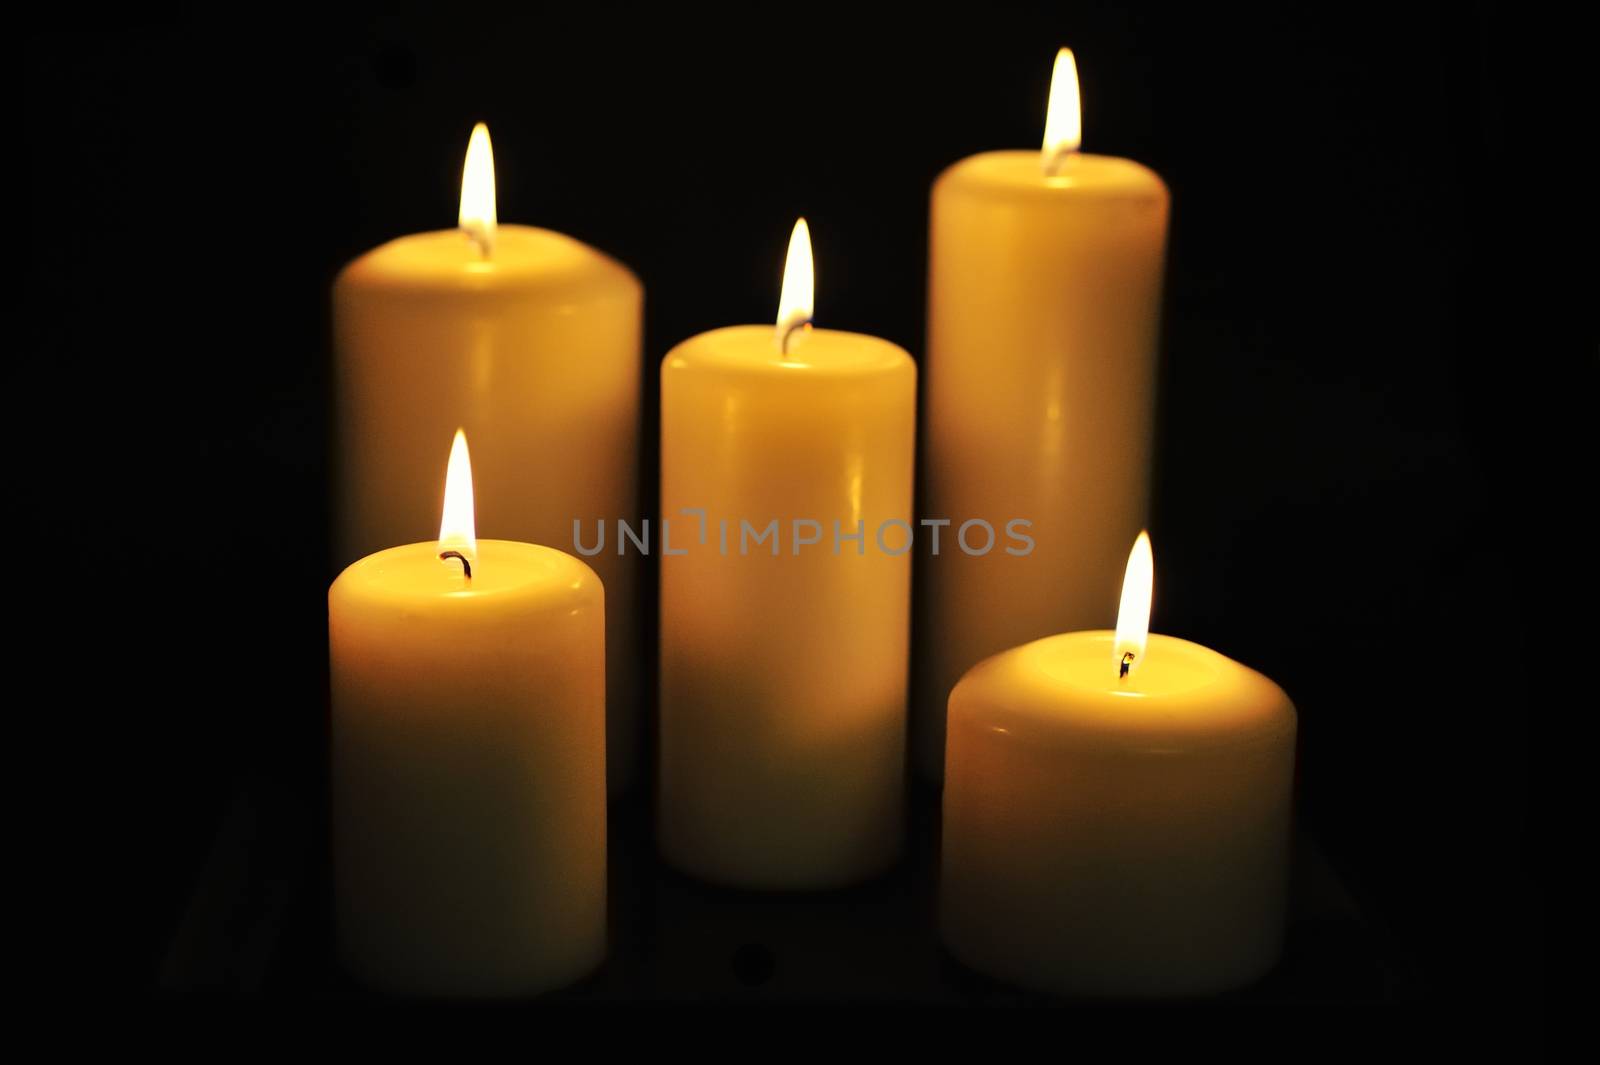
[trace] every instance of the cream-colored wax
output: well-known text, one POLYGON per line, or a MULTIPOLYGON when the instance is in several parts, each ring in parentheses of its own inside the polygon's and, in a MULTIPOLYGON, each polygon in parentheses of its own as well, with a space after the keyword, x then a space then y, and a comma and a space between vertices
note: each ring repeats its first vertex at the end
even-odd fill
MULTIPOLYGON (((340 563, 425 536, 437 523, 437 445, 463 426, 474 442, 480 528, 504 538, 571 548, 574 520, 583 521, 589 546, 600 521, 611 531, 620 517, 636 525, 642 288, 626 267, 562 233, 502 224, 487 257, 461 229, 405 236, 364 254, 346 267, 335 284, 337 547, 340 563)), ((605 585, 608 601, 608 740, 613 790, 626 786, 634 772, 641 727, 635 594, 638 553, 619 555, 609 536, 605 550, 589 559, 605 585)))
POLYGON ((671 541, 661 543, 660 784, 659 835, 663 854, 677 867, 708 880, 749 888, 827 889, 887 870, 901 853, 915 407, 915 365, 902 349, 874 337, 819 329, 803 338, 786 358, 777 349, 772 325, 720 329, 688 340, 671 351, 662 365, 662 518, 671 541), (775 520, 776 541, 748 542, 775 520), (704 540, 699 519, 685 508, 705 510, 704 540))
POLYGON ((603 589, 592 570, 560 551, 522 543, 482 540, 468 581, 455 561, 440 562, 438 543, 413 544, 368 555, 345 570, 329 590, 332 701, 332 797, 338 943, 343 965, 369 986, 402 993, 477 996, 530 995, 577 980, 602 962, 606 941, 606 819, 603 589))
POLYGON ((1269 678, 1189 641, 1152 634, 1136 673, 1119 681, 1111 631, 1050 636, 989 658, 966 674, 950 695, 939 917, 944 942, 957 957, 981 971, 1024 986, 1067 995, 1124 996, 1201 994, 1240 986, 1264 974, 1279 956, 1285 916, 1296 714, 1287 696, 1269 678))
POLYGON ((1038 151, 1005 151, 965 158, 939 177, 932 192, 922 518, 950 520, 935 558, 919 547, 921 577, 914 738, 920 771, 935 781, 942 770, 945 705, 952 687, 967 669, 994 652, 1053 633, 1106 626, 1115 616, 1118 574, 1129 543, 1146 522, 1158 321, 1169 195, 1157 174, 1129 160, 1077 153, 1066 156, 1053 176, 1044 173, 1038 151), (963 553, 951 534, 963 521, 982 518, 998 529, 1015 518, 1030 521, 1034 550, 1024 557, 997 550, 977 558, 963 553))

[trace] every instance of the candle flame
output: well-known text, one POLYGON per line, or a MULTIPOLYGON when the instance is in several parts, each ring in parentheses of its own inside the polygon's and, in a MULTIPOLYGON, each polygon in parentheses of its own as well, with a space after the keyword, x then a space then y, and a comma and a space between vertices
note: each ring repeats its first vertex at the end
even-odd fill
POLYGON ((795 336, 797 329, 809 331, 814 305, 814 272, 812 248, 806 219, 798 219, 792 232, 786 256, 777 321, 776 338, 779 350, 785 354, 799 337, 795 336))
POLYGON ((1081 104, 1078 75, 1073 51, 1062 47, 1057 54, 1053 69, 1041 159, 1044 172, 1048 175, 1056 174, 1061 165, 1081 146, 1081 104))
POLYGON ((1130 676, 1139 666, 1147 646, 1153 586, 1153 557, 1148 532, 1141 531, 1130 553, 1123 582, 1114 645, 1114 661, 1119 676, 1130 676))
POLYGON ((491 142, 486 124, 480 122, 475 125, 470 138, 464 163, 458 221, 460 227, 476 244, 482 257, 488 258, 492 253, 497 227, 496 189, 491 142))
POLYGON ((444 500, 438 544, 439 552, 456 551, 465 556, 469 563, 476 561, 477 543, 475 531, 475 512, 470 458, 464 430, 458 429, 455 434, 448 461, 444 500))

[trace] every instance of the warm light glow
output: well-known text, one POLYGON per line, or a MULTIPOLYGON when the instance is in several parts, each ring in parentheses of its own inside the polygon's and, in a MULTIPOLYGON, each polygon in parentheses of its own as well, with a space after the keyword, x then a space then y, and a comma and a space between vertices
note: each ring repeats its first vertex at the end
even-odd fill
MULTIPOLYGON (((471 562, 476 562, 475 513, 470 458, 464 430, 457 429, 449 457, 438 546, 440 552, 458 551, 471 562)), ((459 561, 446 560, 454 568, 461 569, 459 561)))
POLYGON ((808 226, 804 218, 800 218, 794 227, 787 251, 777 321, 777 341, 780 351, 787 353, 809 331, 814 305, 814 277, 813 258, 808 226))
POLYGON ((1081 146, 1081 107, 1078 77, 1074 54, 1069 48, 1062 48, 1058 51, 1053 70, 1041 159, 1045 174, 1053 174, 1081 146))
POLYGON ((1153 557, 1148 532, 1141 531, 1130 553, 1124 576, 1114 644, 1114 666, 1120 676, 1124 661, 1128 667, 1126 676, 1131 676, 1141 662, 1147 646, 1153 585, 1153 557), (1132 659, 1124 658, 1131 653, 1132 659))
POLYGON ((496 190, 491 142, 486 125, 480 122, 474 127, 469 142, 464 165, 458 220, 460 228, 476 243, 481 255, 486 258, 492 254, 497 229, 496 190))

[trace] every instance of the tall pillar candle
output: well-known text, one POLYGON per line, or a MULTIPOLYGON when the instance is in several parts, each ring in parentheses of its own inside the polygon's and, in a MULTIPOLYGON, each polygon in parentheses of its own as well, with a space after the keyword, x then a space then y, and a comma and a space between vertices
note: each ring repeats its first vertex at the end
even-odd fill
POLYGON ((329 592, 332 711, 332 793, 337 939, 344 967, 368 985, 401 993, 497 997, 538 993, 576 980, 601 964, 606 942, 606 825, 603 589, 593 572, 579 560, 549 547, 474 538, 465 440, 459 435, 451 458, 446 517, 439 541, 384 549, 349 566, 329 592))
POLYGON ((719 329, 690 339, 669 352, 662 365, 660 777, 659 838, 664 857, 690 874, 727 885, 760 889, 821 889, 856 882, 886 870, 900 856, 902 833, 915 407, 915 365, 900 347, 870 336, 800 327, 810 314, 810 247, 802 221, 791 244, 779 325, 719 329))
POLYGON ((1127 544, 1146 522, 1157 336, 1169 194, 1158 176, 1134 161, 1079 152, 1077 81, 1066 50, 1056 64, 1045 151, 996 151, 967 158, 945 171, 934 184, 931 206, 923 520, 950 520, 936 555, 919 552, 921 570, 914 735, 918 764, 924 776, 937 781, 942 767, 946 699, 963 672, 992 653, 1047 634, 1108 625, 1115 605, 1114 575, 1127 544), (954 537, 962 523, 981 519, 997 527, 1018 519, 1035 545, 1025 557, 1004 551, 971 556, 954 537))
POLYGON ((1296 716, 1285 692, 1262 675, 1194 642, 1146 633, 1149 613, 1149 542, 1141 536, 1132 560, 1118 630, 1055 635, 1003 652, 972 668, 950 695, 939 920, 944 942, 960 960, 993 976, 1037 990, 1092 997, 1197 995, 1240 987, 1265 974, 1278 958, 1284 931, 1296 716))
MULTIPOLYGON (((401 237, 363 255, 344 268, 335 285, 337 549, 341 566, 384 547, 409 541, 436 516, 431 484, 434 442, 463 425, 474 439, 485 526, 511 539, 554 545, 574 544, 574 522, 610 525, 636 516, 642 288, 626 267, 574 239, 545 229, 497 224, 487 131, 475 129, 463 181, 461 228, 401 237)), ((606 549, 588 560, 604 583, 608 601, 608 741, 612 790, 625 787, 634 774, 642 722, 637 664, 642 657, 634 605, 639 557, 606 549)))

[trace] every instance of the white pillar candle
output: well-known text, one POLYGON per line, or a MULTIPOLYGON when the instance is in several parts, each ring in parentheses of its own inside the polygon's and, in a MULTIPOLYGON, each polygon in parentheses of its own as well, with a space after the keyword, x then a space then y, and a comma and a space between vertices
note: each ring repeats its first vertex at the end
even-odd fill
POLYGON ((578 979, 603 961, 606 938, 606 808, 604 720, 604 608, 601 584, 586 564, 560 551, 531 544, 474 538, 465 438, 458 434, 451 461, 441 540, 382 550, 347 567, 329 590, 332 711, 333 829, 338 947, 343 964, 356 978, 379 989, 416 994, 499 996, 534 994, 578 979))
POLYGON ((731 327, 696 336, 672 349, 662 364, 660 779, 659 829, 662 852, 673 864, 702 878, 739 887, 805 889, 837 887, 883 872, 898 858, 902 843, 916 373, 908 353, 878 337, 810 328, 810 247, 802 220, 791 243, 778 326, 731 327))
POLYGON ((1286 694, 1268 678, 1194 642, 1146 634, 1150 597, 1148 541, 1142 534, 1131 560, 1118 631, 1080 632, 1048 637, 989 658, 966 674, 951 694, 944 800, 940 923, 944 942, 958 958, 977 969, 1026 987, 1068 995, 1123 996, 1198 994, 1238 987, 1266 973, 1279 956, 1285 917, 1296 715, 1286 694))
POLYGON ((1063 50, 1053 82, 1045 150, 989 152, 963 160, 940 175, 932 192, 922 513, 925 520, 948 520, 937 557, 922 556, 914 733, 917 765, 924 777, 937 781, 942 771, 946 701, 955 682, 976 662, 1001 650, 1051 633, 1106 626, 1115 606, 1114 574, 1128 543, 1147 522, 1157 335, 1169 197, 1160 177, 1134 161, 1079 152, 1077 80, 1070 52, 1063 50), (962 523, 982 519, 996 528, 1021 519, 1034 548, 1022 558, 1001 550, 970 556, 954 538, 962 523))

